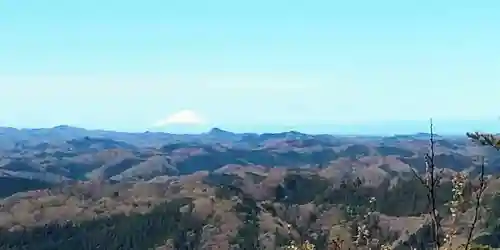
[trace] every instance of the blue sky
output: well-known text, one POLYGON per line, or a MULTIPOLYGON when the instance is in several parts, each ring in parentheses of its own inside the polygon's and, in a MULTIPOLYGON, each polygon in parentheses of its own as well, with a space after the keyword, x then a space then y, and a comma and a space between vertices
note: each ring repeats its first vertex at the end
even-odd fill
MULTIPOLYGON (((92 128, 124 130, 145 130, 157 121, 181 110, 192 110, 206 119, 206 126, 251 129, 258 126, 300 126, 304 128, 334 123, 350 131, 367 133, 371 124, 378 124, 380 131, 427 129, 424 121, 432 116, 438 122, 471 120, 494 121, 499 115, 497 100, 500 87, 500 1, 399 0, 357 1, 311 0, 307 1, 277 0, 232 1, 228 0, 197 1, 157 0, 142 1, 52 0, 5 0, 0 2, 0 125, 20 127, 47 127, 63 124, 92 128)), ((470 128, 455 122, 455 127, 470 128)))

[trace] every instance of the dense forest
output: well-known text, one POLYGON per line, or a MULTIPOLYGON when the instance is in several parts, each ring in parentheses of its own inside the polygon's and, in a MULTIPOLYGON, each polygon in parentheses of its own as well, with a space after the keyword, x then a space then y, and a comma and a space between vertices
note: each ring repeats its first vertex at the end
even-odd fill
POLYGON ((0 190, 0 198, 4 198, 16 193, 21 192, 32 190, 43 189, 48 188, 52 186, 52 184, 38 180, 31 180, 22 178, 4 177, 0 177, 0 183, 2 183, 2 187, 0 190))
POLYGON ((21 250, 52 250, 56 249, 67 250, 122 249, 138 250, 149 249, 164 242, 169 238, 173 239, 176 249, 196 249, 203 222, 197 220, 193 217, 180 212, 180 208, 191 204, 189 198, 170 202, 159 206, 149 213, 145 214, 136 214, 129 216, 117 215, 106 218, 78 223, 52 224, 23 231, 10 232, 4 231, 0 232, 0 249, 21 250))

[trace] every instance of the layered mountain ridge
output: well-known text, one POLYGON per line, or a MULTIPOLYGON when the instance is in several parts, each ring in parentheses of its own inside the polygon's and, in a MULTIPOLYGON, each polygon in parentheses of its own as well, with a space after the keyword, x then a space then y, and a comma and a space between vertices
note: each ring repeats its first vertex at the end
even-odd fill
MULTIPOLYGON (((366 206, 372 197, 378 201, 375 210, 377 225, 373 232, 382 241, 398 249, 421 242, 428 222, 425 216, 427 210, 425 190, 415 178, 413 171, 422 172, 425 168, 425 155, 429 149, 429 140, 422 134, 385 137, 313 135, 292 131, 279 133, 245 134, 234 133, 215 128, 205 134, 181 135, 158 133, 123 133, 108 131, 93 131, 63 126, 51 129, 33 130, 0 129, 0 184, 2 188, 0 206, 0 230, 5 230, 0 238, 1 244, 14 246, 20 242, 27 245, 24 249, 93 249, 99 245, 113 250, 126 245, 128 249, 281 249, 291 239, 308 239, 315 242, 319 249, 327 249, 330 238, 342 237, 348 246, 352 246, 354 219, 347 211, 353 207, 366 206), (175 218, 182 228, 177 231, 156 223, 168 223, 175 218), (36 238, 49 232, 59 238, 36 238), (111 240, 98 236, 107 233, 113 235, 111 240), (141 232, 125 228, 143 228, 141 232), (181 244, 191 244, 191 248, 186 248, 181 244), (67 241, 57 241, 67 236, 67 241)), ((480 148, 463 137, 436 136, 435 163, 442 170, 443 180, 438 203, 444 214, 451 195, 451 177, 458 171, 468 172, 474 178, 480 166, 474 158, 483 152, 488 156, 487 174, 489 178, 487 201, 490 207, 496 206, 496 187, 500 186, 500 181, 495 177, 500 169, 500 154, 480 148)), ((499 216, 482 220, 476 239, 491 245, 500 243, 494 240, 492 228, 499 216)), ((467 236, 465 230, 456 237, 457 244, 467 236)), ((466 216, 461 226, 465 228, 470 218, 466 216)))

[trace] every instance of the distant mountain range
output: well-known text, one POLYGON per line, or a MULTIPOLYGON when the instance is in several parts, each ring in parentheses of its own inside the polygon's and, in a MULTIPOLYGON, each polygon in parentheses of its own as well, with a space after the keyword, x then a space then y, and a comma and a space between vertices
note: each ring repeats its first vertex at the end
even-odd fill
MULTIPOLYGON (((160 127, 141 128, 123 127, 123 130, 118 129, 120 131, 126 131, 140 133, 148 131, 153 132, 159 132, 177 134, 199 134, 208 131, 213 127, 217 127, 237 133, 278 133, 284 131, 299 131, 303 133, 314 134, 356 135, 360 135, 367 136, 371 135, 380 136, 390 136, 398 134, 415 134, 429 131, 429 120, 413 120, 403 121, 391 120, 381 122, 366 122, 320 123, 301 123, 279 124, 242 124, 238 123, 216 124, 201 124, 197 125, 193 124, 184 125, 180 124, 171 124, 160 127)), ((494 119, 459 120, 445 119, 433 119, 435 132, 442 135, 453 136, 462 135, 466 132, 475 131, 486 131, 496 133, 500 133, 500 120, 494 119)), ((101 131, 103 129, 88 129, 101 131)), ((68 126, 57 126, 60 127, 70 127, 68 126)), ((111 131, 116 129, 107 129, 111 131)))
MULTIPOLYGON (((84 137, 101 138, 124 141, 128 143, 140 146, 156 146, 173 141, 192 141, 210 139, 219 139, 224 138, 232 140, 237 139, 243 136, 256 136, 260 134, 256 133, 235 133, 218 128, 213 128, 206 132, 198 133, 173 133, 157 131, 135 132, 122 132, 107 130, 92 130, 64 125, 60 125, 52 128, 19 129, 8 127, 0 127, 0 148, 6 148, 13 147, 17 144, 60 143, 70 140, 84 137)), ((419 136, 428 137, 426 133, 405 134, 395 135, 398 137, 414 137, 419 136)), ((352 135, 351 137, 361 137, 365 138, 374 137, 381 137, 374 134, 358 135, 352 135)), ((293 130, 289 130, 289 134, 305 134, 293 130)), ((274 134, 283 134, 283 132, 277 132, 274 134)), ((271 133, 261 133, 265 136, 271 133)), ((348 134, 338 136, 346 137, 348 134)))

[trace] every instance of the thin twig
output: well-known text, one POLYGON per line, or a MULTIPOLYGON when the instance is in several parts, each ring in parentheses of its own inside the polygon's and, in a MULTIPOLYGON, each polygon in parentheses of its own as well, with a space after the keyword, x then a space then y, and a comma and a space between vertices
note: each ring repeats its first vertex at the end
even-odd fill
POLYGON ((471 224, 467 239, 465 246, 465 250, 468 250, 472 240, 473 234, 473 232, 476 226, 479 219, 479 216, 481 204, 481 199, 486 188, 485 173, 485 168, 484 157, 481 157, 481 164, 480 175, 479 179, 480 183, 479 190, 477 191, 475 196, 476 200, 475 208, 475 212, 472 224, 471 224))
POLYGON ((435 143, 433 123, 432 119, 430 119, 430 145, 429 152, 425 154, 425 162, 426 166, 424 178, 420 175, 412 167, 411 169, 416 179, 419 180, 427 192, 429 215, 431 217, 433 225, 432 226, 432 243, 438 250, 441 246, 440 236, 441 228, 441 221, 439 215, 437 211, 437 189, 439 185, 440 180, 440 176, 437 176, 436 172, 435 157, 435 143))
POLYGON ((415 178, 420 181, 422 185, 426 188, 428 188, 428 186, 426 182, 415 169, 410 167, 411 170, 415 178))
POLYGON ((430 152, 426 156, 426 163, 428 168, 430 183, 427 184, 428 190, 431 209, 429 212, 432 218, 434 225, 433 240, 438 249, 442 246, 439 238, 439 234, 441 229, 441 222, 439 216, 437 212, 436 198, 437 191, 436 189, 438 185, 439 179, 436 175, 435 156, 435 144, 433 126, 432 118, 430 121, 430 152))

